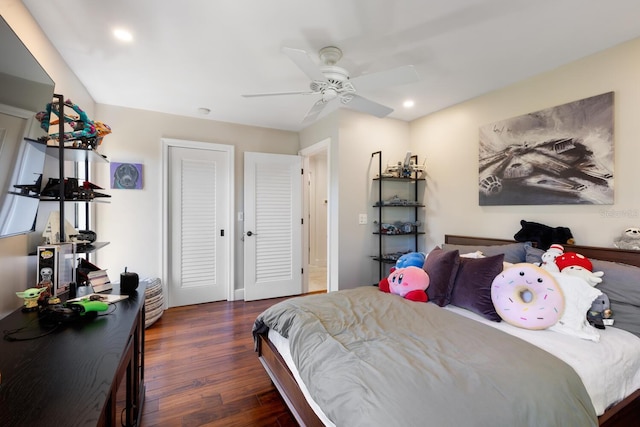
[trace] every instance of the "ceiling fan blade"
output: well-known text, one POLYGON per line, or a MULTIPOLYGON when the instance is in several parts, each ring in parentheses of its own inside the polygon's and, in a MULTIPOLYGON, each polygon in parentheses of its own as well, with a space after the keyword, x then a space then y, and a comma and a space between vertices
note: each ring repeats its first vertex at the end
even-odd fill
POLYGON ((413 64, 384 71, 359 76, 351 79, 351 81, 358 92, 365 92, 391 86, 400 85, 417 82, 420 78, 413 64))
POLYGON ((316 94, 319 92, 307 91, 292 91, 290 92, 283 92, 263 93, 247 94, 243 94, 242 97, 264 97, 271 96, 292 95, 311 95, 316 94))
POLYGON ((314 121, 322 111, 328 103, 328 102, 322 99, 321 99, 314 103, 314 104, 307 114, 303 120, 302 124, 308 124, 314 121))
POLYGON ((346 107, 381 118, 385 117, 394 111, 392 108, 377 103, 368 99, 355 94, 349 94, 351 99, 347 101, 347 97, 341 99, 341 101, 346 107))
POLYGON ((317 81, 326 81, 326 77, 324 75, 321 71, 319 67, 310 57, 306 51, 299 49, 285 47, 281 50, 312 80, 317 81))

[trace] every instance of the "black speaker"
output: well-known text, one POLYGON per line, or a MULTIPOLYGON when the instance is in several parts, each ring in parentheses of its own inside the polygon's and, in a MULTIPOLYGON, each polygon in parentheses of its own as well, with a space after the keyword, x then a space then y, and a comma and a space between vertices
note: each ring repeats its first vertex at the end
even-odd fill
POLYGON ((120 286, 121 292, 128 294, 134 293, 137 288, 139 284, 139 278, 137 273, 131 272, 127 272, 127 269, 125 267, 125 272, 120 274, 120 286))

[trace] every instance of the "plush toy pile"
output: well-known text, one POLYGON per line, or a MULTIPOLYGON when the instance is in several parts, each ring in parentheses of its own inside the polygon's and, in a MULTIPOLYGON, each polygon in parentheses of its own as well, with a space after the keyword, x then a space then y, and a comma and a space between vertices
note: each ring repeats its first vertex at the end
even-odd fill
MULTIPOLYGON (((608 296, 595 288, 592 292, 588 287, 594 287, 601 283, 604 273, 600 271, 593 271, 593 265, 589 259, 581 254, 573 252, 565 252, 563 245, 554 244, 541 256, 542 260, 538 267, 551 273, 556 274, 555 278, 560 278, 565 275, 581 278, 584 282, 573 282, 574 286, 566 286, 566 283, 561 283, 561 287, 568 304, 582 298, 591 299, 588 303, 592 304, 586 314, 586 322, 599 329, 604 329, 605 325, 613 325, 613 315, 608 296), (582 289, 577 289, 578 283, 587 283, 582 289), (587 297, 587 293, 594 296, 587 297)), ((575 316, 581 317, 579 309, 575 316)), ((575 319, 574 324, 579 324, 579 319, 575 319)))

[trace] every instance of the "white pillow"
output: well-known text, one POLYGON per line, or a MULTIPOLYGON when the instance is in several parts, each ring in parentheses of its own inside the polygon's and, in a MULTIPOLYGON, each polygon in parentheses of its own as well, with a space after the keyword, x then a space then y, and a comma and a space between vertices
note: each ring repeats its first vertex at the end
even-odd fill
POLYGON ((484 258, 486 256, 480 251, 476 251, 474 252, 466 253, 458 255, 460 256, 460 257, 476 259, 480 258, 484 258))
POLYGON ((559 321, 548 329, 550 330, 592 341, 599 342, 600 335, 597 329, 589 324, 586 318, 587 312, 590 308, 594 299, 603 292, 591 286, 587 281, 580 277, 562 273, 551 273, 556 280, 564 295, 565 299, 565 310, 559 321))

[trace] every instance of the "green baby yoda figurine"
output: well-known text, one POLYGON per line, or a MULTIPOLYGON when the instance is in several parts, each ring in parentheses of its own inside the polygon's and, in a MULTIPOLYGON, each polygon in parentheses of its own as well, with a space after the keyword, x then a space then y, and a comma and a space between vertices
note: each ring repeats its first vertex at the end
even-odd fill
POLYGON ((16 292, 17 296, 24 299, 24 304, 23 311, 32 311, 37 310, 38 306, 38 300, 40 296, 43 292, 47 291, 47 287, 40 288, 30 288, 22 292, 16 292))

